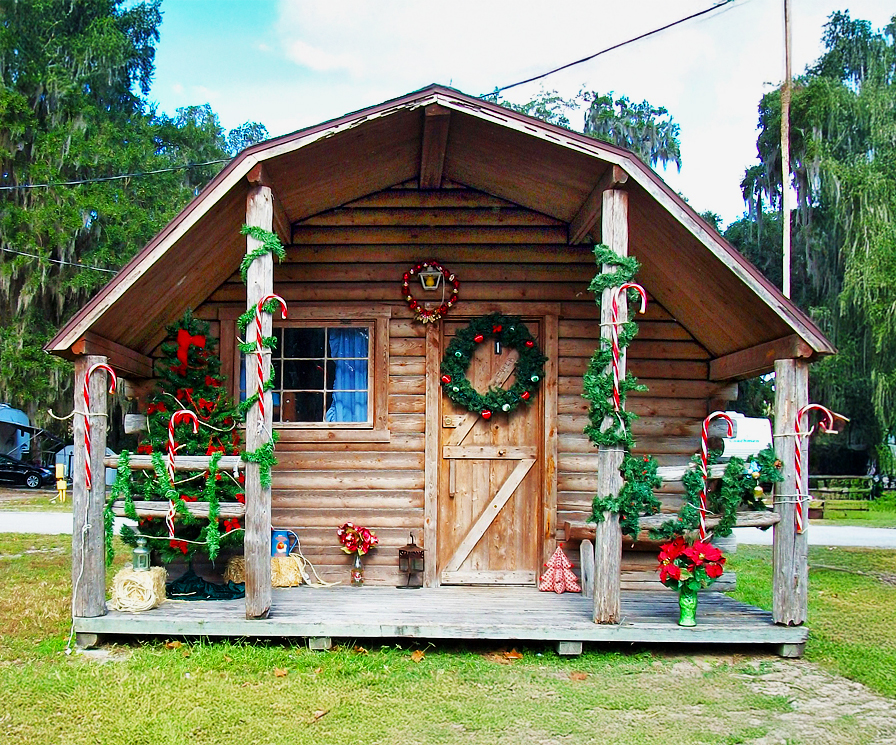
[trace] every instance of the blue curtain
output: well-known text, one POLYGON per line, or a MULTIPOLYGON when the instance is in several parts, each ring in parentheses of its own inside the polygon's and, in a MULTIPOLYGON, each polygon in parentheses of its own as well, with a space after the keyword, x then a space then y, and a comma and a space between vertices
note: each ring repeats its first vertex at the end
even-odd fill
POLYGON ((368 330, 361 328, 329 328, 328 332, 330 357, 335 363, 332 400, 325 417, 327 422, 366 422, 368 418, 368 330))

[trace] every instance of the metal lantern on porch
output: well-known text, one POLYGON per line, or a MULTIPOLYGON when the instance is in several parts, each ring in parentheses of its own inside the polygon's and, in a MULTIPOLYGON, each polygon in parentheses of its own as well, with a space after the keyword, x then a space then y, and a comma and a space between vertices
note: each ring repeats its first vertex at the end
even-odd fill
POLYGON ((410 543, 399 549, 398 555, 399 557, 398 564, 399 572, 407 576, 406 584, 399 586, 403 588, 417 588, 422 587, 423 583, 424 561, 424 549, 416 545, 413 534, 410 534, 410 543))

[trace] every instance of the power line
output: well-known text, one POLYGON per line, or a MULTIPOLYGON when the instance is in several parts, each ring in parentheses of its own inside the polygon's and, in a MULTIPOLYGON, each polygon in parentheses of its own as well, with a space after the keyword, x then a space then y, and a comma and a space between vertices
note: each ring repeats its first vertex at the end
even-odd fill
POLYGON ((602 55, 651 36, 698 17, 702 16, 734 1, 735 0, 723 0, 710 7, 688 16, 609 47, 589 56, 561 66, 536 76, 505 86, 496 89, 489 93, 480 95, 479 98, 494 96, 509 89, 542 79, 553 74, 591 60, 602 55))
POLYGON ((199 163, 193 163, 172 167, 147 171, 68 181, 37 184, 5 185, 0 187, 0 191, 9 191, 23 189, 48 188, 60 186, 71 186, 127 179, 177 171, 221 163, 230 162, 231 158, 225 158, 199 163))
POLYGON ((80 267, 113 274, 118 274, 117 270, 113 270, 96 266, 75 262, 54 259, 34 254, 19 251, 4 247, 0 247, 3 252, 10 253, 27 257, 34 258, 44 261, 61 265, 80 267))

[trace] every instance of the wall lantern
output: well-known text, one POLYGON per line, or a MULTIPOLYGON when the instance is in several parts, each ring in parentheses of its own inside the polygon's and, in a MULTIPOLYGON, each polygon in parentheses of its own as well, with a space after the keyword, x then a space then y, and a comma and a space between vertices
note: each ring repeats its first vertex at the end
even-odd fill
POLYGON ((440 286, 442 278, 442 272, 432 267, 426 267, 421 270, 418 273, 422 286, 425 291, 436 291, 440 286))
POLYGON ((398 587, 405 588, 419 588, 423 586, 424 559, 424 548, 416 546, 413 534, 410 534, 410 543, 399 549, 398 554, 399 558, 398 563, 399 572, 407 575, 406 584, 398 587))

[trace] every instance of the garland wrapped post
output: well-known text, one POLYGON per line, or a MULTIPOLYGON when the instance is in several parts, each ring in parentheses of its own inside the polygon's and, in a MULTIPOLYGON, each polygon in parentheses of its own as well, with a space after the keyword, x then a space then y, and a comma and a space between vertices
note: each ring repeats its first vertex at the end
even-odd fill
POLYGON ((600 307, 603 291, 613 290, 609 339, 603 338, 590 361, 584 377, 584 397, 590 401, 589 422, 584 431, 594 445, 600 448, 621 450, 623 454, 620 468, 623 484, 618 494, 597 494, 593 501, 590 521, 599 523, 604 520, 604 512, 618 513, 622 533, 635 538, 639 531, 639 516, 657 514, 661 506, 653 492, 663 483, 657 474, 657 461, 651 456, 632 456, 631 449, 635 446, 629 427, 638 416, 624 408, 628 392, 646 390, 629 372, 620 376, 620 355, 630 344, 637 332, 637 324, 632 321, 620 322, 620 302, 640 300, 639 312, 646 311, 646 292, 633 281, 639 265, 635 258, 620 256, 602 244, 593 249, 598 265, 615 267, 615 271, 606 271, 596 274, 589 287, 600 307))

